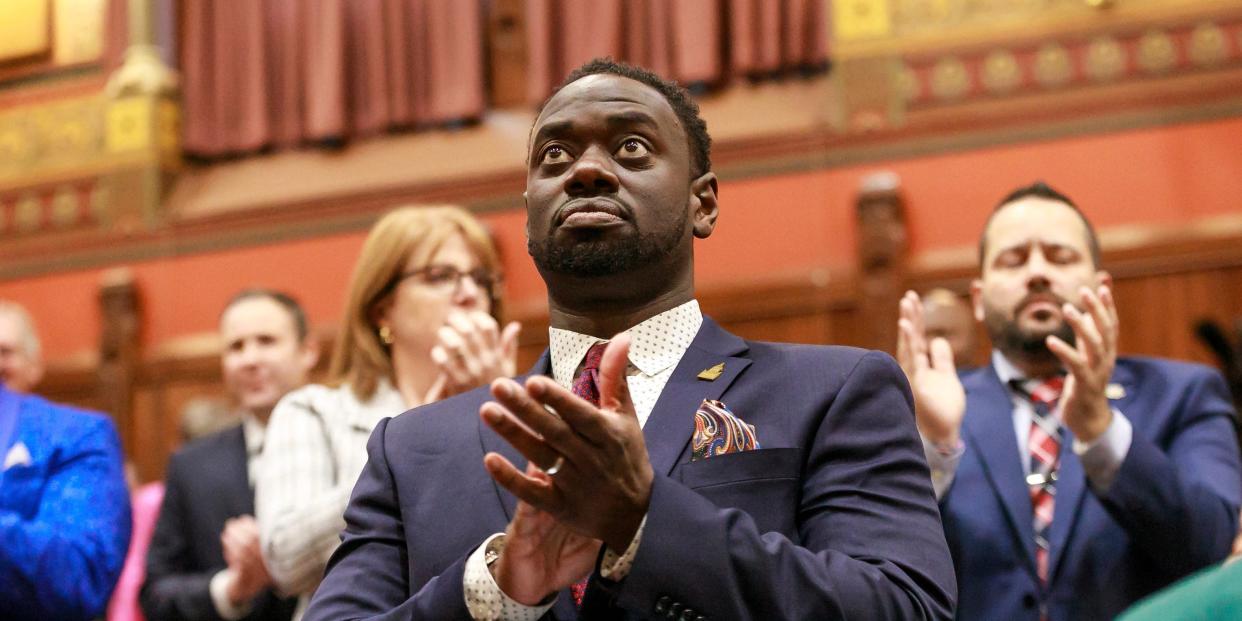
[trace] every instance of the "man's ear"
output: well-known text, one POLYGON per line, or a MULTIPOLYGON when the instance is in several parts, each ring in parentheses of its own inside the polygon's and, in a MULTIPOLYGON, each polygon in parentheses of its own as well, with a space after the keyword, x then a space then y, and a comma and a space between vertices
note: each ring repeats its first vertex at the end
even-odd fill
POLYGON ((971 281, 970 289, 972 312, 974 317, 977 322, 983 322, 985 316, 982 292, 983 284, 981 279, 975 279, 971 281))
POLYGON ((318 363, 321 353, 321 347, 320 340, 313 334, 308 334, 303 340, 299 360, 304 373, 309 373, 318 363))
POLYGON ((1106 286, 1112 289, 1113 287, 1113 278, 1109 272, 1101 269, 1096 272, 1097 287, 1102 286, 1106 286))
POLYGON ((710 171, 691 181, 691 190, 690 203, 692 210, 693 229, 695 237, 702 238, 708 238, 714 230, 718 214, 718 185, 716 175, 710 171))

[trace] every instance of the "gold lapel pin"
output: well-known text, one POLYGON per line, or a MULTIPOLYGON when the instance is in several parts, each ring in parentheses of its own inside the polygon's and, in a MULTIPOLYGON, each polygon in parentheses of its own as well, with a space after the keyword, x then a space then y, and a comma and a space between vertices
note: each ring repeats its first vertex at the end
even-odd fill
POLYGON ((1105 393, 1106 397, 1111 400, 1116 400, 1124 398, 1126 395, 1126 390, 1121 384, 1111 383, 1106 386, 1105 393))
POLYGON ((697 378, 701 380, 713 381, 720 377, 723 372, 725 367, 724 363, 719 363, 709 368, 705 369, 698 374, 697 378))

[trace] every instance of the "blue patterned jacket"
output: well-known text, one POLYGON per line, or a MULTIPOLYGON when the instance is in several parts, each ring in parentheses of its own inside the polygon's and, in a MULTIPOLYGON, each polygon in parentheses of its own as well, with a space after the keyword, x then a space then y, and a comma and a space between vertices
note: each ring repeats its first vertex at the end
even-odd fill
POLYGON ((110 417, 52 403, 39 397, 12 393, 0 386, 0 436, 5 416, 11 422, 7 441, 0 437, 0 611, 4 619, 81 620, 101 618, 122 568, 130 537, 131 516, 118 435, 110 417))

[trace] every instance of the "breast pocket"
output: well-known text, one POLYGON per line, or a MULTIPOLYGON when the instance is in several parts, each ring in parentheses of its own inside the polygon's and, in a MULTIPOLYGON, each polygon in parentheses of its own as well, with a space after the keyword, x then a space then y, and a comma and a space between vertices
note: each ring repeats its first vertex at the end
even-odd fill
POLYGON ((46 479, 44 468, 39 465, 12 466, 0 475, 0 506, 19 515, 25 520, 33 519, 37 513, 41 500, 46 479))
POLYGON ((680 468, 680 479, 682 483, 720 507, 741 509, 752 517, 762 532, 776 531, 794 539, 796 534, 795 521, 799 496, 801 468, 800 451, 795 448, 770 448, 715 456, 686 464, 680 468))

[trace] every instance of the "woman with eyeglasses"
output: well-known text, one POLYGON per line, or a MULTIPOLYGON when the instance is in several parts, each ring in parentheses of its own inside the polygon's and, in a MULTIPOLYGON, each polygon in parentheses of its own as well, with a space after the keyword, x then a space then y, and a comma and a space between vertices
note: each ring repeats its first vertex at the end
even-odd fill
POLYGON ((472 216, 458 207, 403 207, 387 214, 372 227, 352 275, 344 315, 326 385, 308 385, 287 395, 274 409, 266 436, 255 498, 263 551, 272 584, 284 593, 301 595, 296 619, 305 608, 344 529, 343 514, 353 486, 366 460, 366 442, 378 420, 515 373, 518 325, 510 322, 502 331, 497 324, 499 259, 488 234, 472 216))

